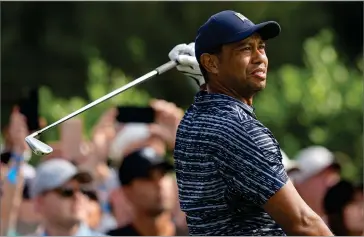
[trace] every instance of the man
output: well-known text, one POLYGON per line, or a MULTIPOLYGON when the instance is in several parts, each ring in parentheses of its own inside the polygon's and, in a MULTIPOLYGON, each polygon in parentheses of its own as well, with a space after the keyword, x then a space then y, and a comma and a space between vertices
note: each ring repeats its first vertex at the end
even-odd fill
POLYGON ((316 213, 322 217, 325 217, 325 213, 323 205, 324 197, 328 189, 337 183, 340 179, 340 165, 335 160, 333 153, 326 148, 321 146, 312 146, 302 150, 297 154, 295 159, 297 162, 300 169, 300 172, 295 173, 292 177, 295 183, 298 192, 305 201, 316 213))
MULTIPOLYGON (((214 15, 199 28, 195 43, 195 54, 205 80, 207 91, 202 90, 196 95, 194 103, 187 111, 178 128, 174 154, 181 209, 186 212, 190 235, 286 235, 333 235, 318 215, 311 210, 301 198, 288 178, 283 166, 279 144, 269 130, 257 120, 252 105, 254 95, 265 88, 268 65, 268 59, 265 53, 265 40, 276 37, 280 32, 280 26, 275 22, 267 22, 256 25, 239 13, 232 11, 223 11, 214 15)), ((188 54, 180 50, 184 56, 188 54)), ((176 60, 181 63, 177 56, 176 60)))
POLYGON ((102 217, 102 207, 101 207, 99 198, 97 192, 94 190, 89 190, 85 192, 84 193, 87 198, 86 206, 87 210, 87 214, 85 218, 87 224, 91 229, 95 230, 99 229, 101 223, 102 217))
POLYGON ((10 116, 9 126, 4 130, 5 143, 6 145, 1 155, 0 167, 1 179, 4 184, 3 191, 4 194, 0 201, 1 205, 0 212, 1 212, 0 231, 3 234, 24 234, 36 229, 39 217, 31 210, 33 205, 31 200, 25 200, 23 197, 24 184, 35 175, 35 169, 30 165, 26 161, 30 158, 31 152, 24 139, 29 133, 26 121, 26 117, 22 115, 17 107, 14 108, 10 116))
POLYGON ((101 236, 103 235, 90 229, 83 221, 85 218, 86 210, 83 209, 87 200, 84 194, 87 190, 87 186, 92 180, 91 175, 85 172, 81 172, 71 163, 63 159, 57 159, 55 158, 41 163, 36 170, 36 175, 32 183, 31 189, 31 193, 34 199, 36 209, 42 217, 43 221, 39 235, 46 236, 101 236))
MULTIPOLYGON (((93 138, 93 142, 95 145, 95 153, 100 161, 104 160, 108 157, 112 159, 114 164, 120 164, 121 159, 138 150, 144 147, 151 147, 156 151, 158 155, 162 156, 166 155, 167 150, 173 150, 174 146, 177 127, 183 115, 183 111, 174 104, 163 100, 150 100, 150 106, 155 112, 155 122, 150 124, 140 123, 132 123, 120 124, 119 129, 115 129, 115 118, 117 114, 117 109, 111 109, 104 114, 94 129, 93 138)), ((109 188, 108 200, 113 207, 113 213, 118 225, 123 226, 129 223, 133 216, 133 211, 121 188, 114 188, 116 182, 113 182, 112 189, 109 188)), ((108 225, 103 225, 109 229, 115 228, 108 225)), ((99 170, 100 164, 93 170, 99 170)), ((102 223, 112 223, 107 220, 102 223)))
POLYGON ((172 211, 175 205, 175 190, 173 187, 174 178, 169 173, 173 170, 173 166, 167 162, 160 156, 156 153, 154 149, 147 147, 134 152, 125 157, 119 169, 119 178, 122 185, 124 194, 133 207, 134 217, 131 223, 127 225, 114 230, 109 231, 108 234, 112 236, 172 236, 177 234, 176 227, 172 219, 172 211))
POLYGON ((338 236, 363 236, 364 226, 363 224, 364 222, 363 190, 361 185, 357 186, 347 180, 342 180, 337 183, 328 189, 325 195, 324 200, 324 208, 327 215, 328 224, 333 232, 338 236))

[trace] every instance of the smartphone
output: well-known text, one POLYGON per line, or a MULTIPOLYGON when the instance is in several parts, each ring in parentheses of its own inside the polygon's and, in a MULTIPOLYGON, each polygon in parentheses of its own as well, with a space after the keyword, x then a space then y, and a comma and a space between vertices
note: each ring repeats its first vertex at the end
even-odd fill
POLYGON ((32 89, 28 94, 28 95, 20 100, 18 106, 19 104, 20 113, 22 113, 26 118, 27 125, 30 132, 33 131, 39 130, 40 127, 39 122, 39 100, 38 89, 32 89))
POLYGON ((149 107, 126 106, 125 106, 119 106, 117 107, 118 111, 118 114, 116 118, 117 121, 121 123, 153 123, 155 120, 155 112, 153 108, 149 107))

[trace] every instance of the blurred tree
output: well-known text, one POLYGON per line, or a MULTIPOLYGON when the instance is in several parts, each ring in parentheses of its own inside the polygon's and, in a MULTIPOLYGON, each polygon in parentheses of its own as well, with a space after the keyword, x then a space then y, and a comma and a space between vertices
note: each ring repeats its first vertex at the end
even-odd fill
MULTIPOLYGON (((66 98, 77 95, 87 99, 87 66, 89 57, 100 57, 113 67, 121 67, 130 78, 138 77, 168 60, 167 55, 170 49, 177 43, 193 41, 198 27, 211 15, 221 10, 232 9, 242 12, 255 22, 274 19, 282 25, 282 35, 269 43, 269 50, 272 60, 270 67, 274 69, 286 63, 301 65, 301 46, 305 38, 315 35, 321 28, 332 27, 336 32, 338 41, 349 65, 362 51, 362 8, 363 2, 345 2, 339 4, 332 2, 135 2, 1 2, 2 25, 1 30, 2 39, 1 44, 2 58, 1 62, 2 74, 2 124, 6 123, 10 108, 20 98, 22 91, 40 85, 46 85, 58 96, 66 98), (356 26, 354 31, 349 27, 354 21, 356 26)), ((174 71, 160 77, 151 83, 140 86, 156 97, 171 100, 182 106, 189 104, 195 88, 191 87, 181 75, 174 71)))
POLYGON ((323 29, 316 37, 307 39, 304 45, 304 53, 305 69, 286 64, 276 72, 270 72, 267 89, 256 97, 255 103, 257 115, 273 132, 279 141, 284 151, 289 155, 293 157, 299 149, 315 144, 324 146, 335 152, 339 160, 344 166, 343 175, 350 179, 358 179, 363 169, 362 109, 363 93, 363 69, 358 66, 364 64, 361 58, 357 66, 347 67, 338 56, 338 52, 333 46, 333 32, 323 29))
MULTIPOLYGON (((342 160, 354 160, 345 167, 346 176, 356 176, 357 168, 362 166, 362 110, 361 106, 363 61, 357 63, 355 59, 363 53, 363 2, 186 2, 1 2, 1 53, 1 80, 2 125, 7 123, 11 106, 28 90, 36 86, 46 86, 41 89, 41 113, 50 122, 54 121, 118 86, 153 69, 168 60, 167 54, 172 47, 179 43, 193 41, 198 28, 211 15, 221 10, 230 9, 240 11, 255 22, 274 19, 282 25, 282 35, 268 43, 270 66, 269 84, 265 92, 257 96, 256 103, 258 116, 271 128, 286 151, 291 156, 300 148, 313 144, 322 144, 339 153, 342 160), (316 38, 305 40, 321 32, 316 38), (113 68, 122 68, 125 74, 113 68), (320 31, 326 28, 331 31, 320 31)), ((115 103, 146 102, 149 96, 170 100, 184 107, 191 103, 196 89, 191 82, 175 70, 146 83, 83 115, 87 131, 105 108, 115 103)), ((47 132, 46 139, 57 139, 57 134, 56 130, 47 132)))
MULTIPOLYGON (((88 71, 89 81, 87 87, 88 96, 91 101, 87 101, 81 97, 73 97, 67 100, 61 98, 54 95, 48 87, 42 87, 40 90, 40 113, 47 121, 52 122, 57 120, 71 113, 84 106, 88 103, 97 99, 109 92, 127 83, 128 79, 121 70, 111 69, 105 62, 98 58, 93 58, 90 62, 89 70, 88 71)), ((110 107, 120 105, 148 105, 150 96, 144 91, 134 87, 111 99, 104 102, 77 116, 83 120, 84 126, 85 138, 90 138, 93 127, 104 112, 110 107)), ((52 129, 43 134, 43 139, 50 141, 57 141, 59 138, 60 127, 52 129)))

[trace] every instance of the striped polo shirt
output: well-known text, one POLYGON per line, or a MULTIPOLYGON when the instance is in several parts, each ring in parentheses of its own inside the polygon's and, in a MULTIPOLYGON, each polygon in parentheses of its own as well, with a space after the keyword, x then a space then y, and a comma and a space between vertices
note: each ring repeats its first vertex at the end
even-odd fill
POLYGON ((275 221, 266 213, 262 207, 267 201, 272 196, 287 182, 288 178, 282 163, 282 157, 278 143, 270 131, 256 119, 253 108, 229 96, 221 94, 210 94, 202 90, 196 95, 194 103, 188 109, 178 128, 174 154, 181 209, 186 213, 190 235, 251 235, 268 235, 281 236, 285 234, 275 221))

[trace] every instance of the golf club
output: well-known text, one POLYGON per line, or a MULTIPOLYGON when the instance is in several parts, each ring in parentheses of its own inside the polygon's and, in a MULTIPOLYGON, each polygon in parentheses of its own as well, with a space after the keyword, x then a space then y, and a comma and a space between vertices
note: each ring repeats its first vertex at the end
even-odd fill
POLYGON ((42 129, 31 134, 24 139, 33 152, 37 155, 45 155, 49 154, 54 150, 50 146, 42 142, 36 138, 38 136, 45 131, 61 123, 66 121, 83 112, 93 107, 98 104, 107 100, 129 89, 134 86, 139 84, 165 72, 177 66, 177 62, 173 61, 169 61, 152 71, 144 75, 121 87, 92 102, 70 114, 47 126, 42 129))

